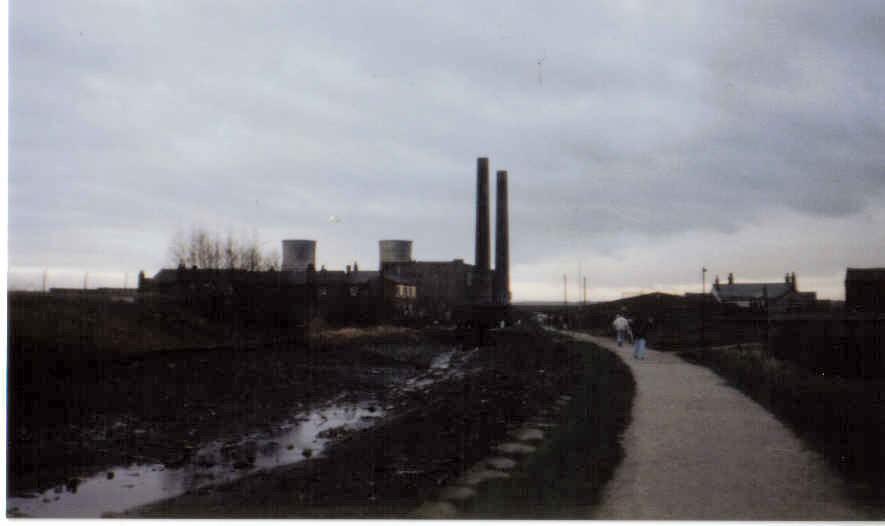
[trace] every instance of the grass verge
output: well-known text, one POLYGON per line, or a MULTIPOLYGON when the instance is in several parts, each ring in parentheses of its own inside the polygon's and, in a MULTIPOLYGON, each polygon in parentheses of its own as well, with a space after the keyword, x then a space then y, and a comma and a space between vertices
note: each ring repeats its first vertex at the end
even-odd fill
POLYGON ((613 353, 590 343, 569 342, 570 351, 577 351, 582 358, 583 376, 573 388, 572 399, 558 418, 558 426, 551 430, 536 452, 522 465, 513 471, 510 478, 490 481, 480 488, 477 496, 466 504, 462 518, 532 519, 543 518, 579 518, 587 514, 587 508, 598 503, 605 483, 609 481, 624 455, 620 437, 629 423, 635 391, 635 382, 627 366, 613 353))

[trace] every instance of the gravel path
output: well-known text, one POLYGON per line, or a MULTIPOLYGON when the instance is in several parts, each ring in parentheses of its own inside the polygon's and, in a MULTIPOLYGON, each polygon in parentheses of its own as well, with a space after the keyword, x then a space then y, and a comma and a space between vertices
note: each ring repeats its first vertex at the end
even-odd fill
POLYGON ((708 369, 690 364, 671 354, 650 350, 643 361, 633 360, 631 346, 619 348, 613 340, 571 332, 575 338, 595 343, 616 352, 632 369, 637 385, 631 423, 623 437, 626 457, 605 489, 602 503, 592 511, 592 518, 611 520, 860 520, 869 518, 844 497, 843 484, 815 453, 805 448, 798 438, 764 409, 725 382, 708 369))

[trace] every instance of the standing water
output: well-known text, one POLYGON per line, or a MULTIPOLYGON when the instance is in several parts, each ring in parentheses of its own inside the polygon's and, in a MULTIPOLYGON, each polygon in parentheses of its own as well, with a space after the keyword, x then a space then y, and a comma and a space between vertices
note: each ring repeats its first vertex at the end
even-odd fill
POLYGON ((189 464, 181 468, 169 469, 160 464, 145 464, 115 467, 82 479, 76 484, 61 485, 40 494, 7 498, 8 514, 36 517, 75 517, 80 518, 99 517, 106 513, 119 513, 132 508, 180 495, 188 491, 235 480, 262 470, 295 463, 319 454, 337 432, 371 427, 383 414, 381 405, 371 400, 354 403, 339 403, 333 402, 305 414, 301 414, 277 426, 277 432, 268 434, 252 434, 234 439, 210 442, 197 451, 189 464))

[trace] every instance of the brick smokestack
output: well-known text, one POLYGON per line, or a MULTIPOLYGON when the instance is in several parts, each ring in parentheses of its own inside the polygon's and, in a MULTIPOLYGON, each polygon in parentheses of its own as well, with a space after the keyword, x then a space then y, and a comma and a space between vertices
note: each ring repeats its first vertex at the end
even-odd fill
POLYGON ((509 284, 509 225, 508 206, 507 171, 498 171, 496 185, 496 224, 494 290, 493 294, 495 303, 505 305, 509 304, 511 298, 509 284))
POLYGON ((490 266, 490 233, 489 204, 489 163, 488 158, 482 157, 477 159, 477 190, 476 223, 474 284, 474 298, 477 303, 488 303, 491 299, 490 266))

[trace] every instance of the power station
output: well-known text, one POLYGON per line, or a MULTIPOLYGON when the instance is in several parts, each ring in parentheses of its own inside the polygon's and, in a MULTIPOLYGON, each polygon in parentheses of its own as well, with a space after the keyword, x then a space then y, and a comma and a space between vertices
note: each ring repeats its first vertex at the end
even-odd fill
POLYGON ((282 239, 282 265, 279 271, 255 271, 189 268, 163 269, 152 278, 140 278, 139 291, 150 294, 185 296, 196 302, 199 296, 211 296, 210 305, 236 303, 236 298, 248 297, 250 301, 263 301, 269 305, 278 303, 277 317, 305 320, 318 317, 341 323, 407 320, 460 323, 486 327, 506 320, 511 297, 509 273, 509 232, 507 171, 497 171, 496 178, 495 234, 494 270, 491 267, 489 159, 481 156, 476 163, 475 256, 473 266, 458 258, 448 261, 422 261, 413 259, 413 240, 385 239, 378 242, 378 270, 360 270, 357 261, 342 270, 317 269, 317 240, 282 239))

